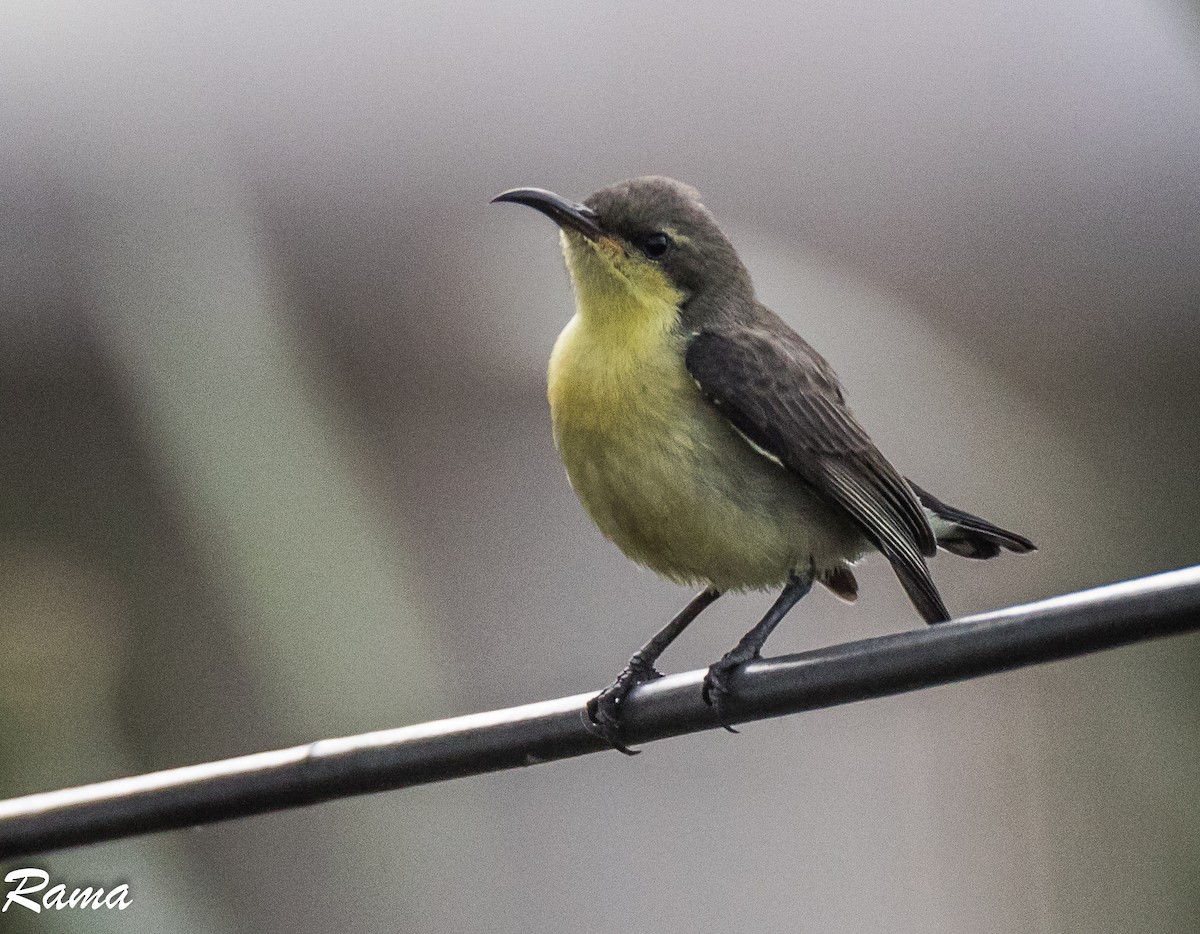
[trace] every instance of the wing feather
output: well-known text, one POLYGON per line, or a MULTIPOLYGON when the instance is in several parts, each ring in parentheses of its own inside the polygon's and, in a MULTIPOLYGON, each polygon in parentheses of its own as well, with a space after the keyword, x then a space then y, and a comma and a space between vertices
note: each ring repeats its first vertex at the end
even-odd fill
POLYGON ((934 534, 913 489, 881 454, 845 405, 844 395, 834 373, 821 356, 781 321, 775 327, 726 325, 693 333, 687 348, 686 365, 705 397, 754 447, 783 464, 851 516, 866 536, 890 561, 912 601, 930 623, 950 618, 923 560, 937 551, 934 534))

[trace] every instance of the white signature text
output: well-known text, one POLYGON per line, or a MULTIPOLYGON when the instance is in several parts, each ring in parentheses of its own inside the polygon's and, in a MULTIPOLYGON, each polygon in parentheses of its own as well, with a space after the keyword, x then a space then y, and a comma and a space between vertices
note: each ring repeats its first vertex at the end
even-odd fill
POLYGON ((68 893, 66 886, 60 883, 51 887, 38 900, 28 897, 46 889, 50 882, 49 873, 37 868, 23 868, 11 871, 5 875, 4 882, 17 885, 8 892, 0 912, 7 912, 10 906, 19 906, 39 914, 43 909, 60 910, 68 908, 97 909, 102 908, 123 910, 131 905, 128 884, 119 884, 106 892, 103 888, 75 888, 68 893))

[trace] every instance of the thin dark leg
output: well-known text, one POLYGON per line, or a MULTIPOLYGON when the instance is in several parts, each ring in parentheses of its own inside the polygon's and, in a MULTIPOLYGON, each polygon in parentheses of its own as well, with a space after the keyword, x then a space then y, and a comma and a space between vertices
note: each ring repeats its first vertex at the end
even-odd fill
POLYGON ((653 666, 661 654, 687 627, 699 614, 720 596, 720 592, 710 586, 695 596, 670 622, 633 655, 628 664, 612 683, 587 703, 588 716, 598 730, 616 749, 631 755, 635 753, 619 741, 621 706, 629 692, 639 684, 662 676, 653 666))
POLYGON ((736 646, 710 667, 704 681, 702 695, 705 702, 710 705, 731 693, 728 679, 731 672, 742 664, 759 657, 762 647, 772 631, 797 602, 810 590, 813 582, 813 575, 800 576, 792 572, 787 583, 777 599, 762 620, 743 636, 736 646))

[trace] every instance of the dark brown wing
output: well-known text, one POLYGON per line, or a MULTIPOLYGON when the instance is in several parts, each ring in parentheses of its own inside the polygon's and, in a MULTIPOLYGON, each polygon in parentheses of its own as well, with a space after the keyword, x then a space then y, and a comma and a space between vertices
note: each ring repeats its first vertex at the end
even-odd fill
POLYGON ((868 539, 887 557, 917 609, 929 623, 950 619, 922 557, 936 553, 936 540, 922 508, 909 485, 875 447, 848 410, 835 375, 822 357, 796 334, 781 324, 778 328, 762 326, 729 326, 696 332, 688 343, 686 365, 705 398, 748 440, 803 479, 854 520, 868 539))

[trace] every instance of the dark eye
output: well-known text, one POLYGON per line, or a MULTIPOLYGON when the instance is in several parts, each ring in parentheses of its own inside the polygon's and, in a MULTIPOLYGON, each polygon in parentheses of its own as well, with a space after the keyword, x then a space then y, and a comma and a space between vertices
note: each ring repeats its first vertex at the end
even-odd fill
POLYGON ((641 242, 641 248, 647 257, 654 260, 662 259, 668 252, 672 244, 671 239, 663 232, 653 232, 646 235, 641 242))

